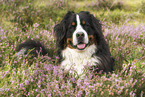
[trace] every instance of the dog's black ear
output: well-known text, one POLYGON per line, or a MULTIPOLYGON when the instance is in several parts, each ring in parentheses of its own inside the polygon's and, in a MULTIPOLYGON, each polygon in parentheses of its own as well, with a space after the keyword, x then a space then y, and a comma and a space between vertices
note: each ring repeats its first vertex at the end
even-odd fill
POLYGON ((68 25, 67 24, 69 17, 73 14, 75 13, 71 11, 68 11, 68 12, 64 17, 62 21, 54 27, 54 36, 56 40, 57 45, 58 47, 62 47, 62 44, 65 44, 66 40, 65 39, 66 33, 68 28, 67 27, 68 25))
POLYGON ((95 36, 97 43, 97 47, 98 51, 96 53, 97 55, 100 59, 100 63, 99 68, 105 71, 105 72, 109 72, 113 70, 113 59, 112 59, 108 44, 107 43, 105 40, 104 36, 102 32, 102 27, 101 22, 92 15, 91 14, 92 28, 93 28, 95 32, 95 36))
POLYGON ((91 14, 91 22, 93 27, 92 27, 95 31, 96 35, 97 33, 96 38, 101 38, 99 39, 104 38, 102 31, 102 26, 101 21, 97 19, 91 14))
POLYGON ((54 28, 54 35, 57 45, 61 44, 59 43, 63 44, 64 43, 64 39, 66 31, 65 24, 63 20, 61 23, 56 25, 54 28))
POLYGON ((95 38, 97 42, 98 48, 99 51, 100 49, 100 52, 104 52, 104 55, 105 53, 110 55, 110 53, 108 45, 106 41, 105 40, 104 36, 102 32, 102 28, 101 21, 97 19, 91 14, 92 27, 94 30, 95 34, 95 38))

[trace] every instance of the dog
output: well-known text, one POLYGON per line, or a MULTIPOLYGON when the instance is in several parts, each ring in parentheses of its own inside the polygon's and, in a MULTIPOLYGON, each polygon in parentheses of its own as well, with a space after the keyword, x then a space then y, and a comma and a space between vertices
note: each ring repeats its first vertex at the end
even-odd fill
MULTIPOLYGON (((57 55, 59 57, 58 62, 59 65, 60 63, 60 68, 68 72, 73 75, 77 75, 82 76, 80 75, 85 75, 86 67, 93 67, 97 70, 95 71, 102 71, 107 73, 112 71, 113 69, 113 65, 114 61, 111 55, 108 44, 107 43, 104 38, 104 36, 102 32, 102 29, 100 21, 87 11, 82 11, 78 13, 74 13, 73 11, 68 11, 66 15, 64 16, 62 20, 59 24, 55 25, 53 34, 56 41, 57 55)), ((36 50, 38 50, 39 51, 41 47, 41 49, 42 55, 46 55, 47 53, 46 49, 44 47, 40 42, 32 40, 29 40, 19 45, 17 50, 19 55, 21 50, 23 49, 23 53, 27 53, 29 49, 35 48, 32 51, 32 55, 33 53, 36 57, 37 55, 36 50)), ((48 55, 49 57, 49 52, 48 55)))

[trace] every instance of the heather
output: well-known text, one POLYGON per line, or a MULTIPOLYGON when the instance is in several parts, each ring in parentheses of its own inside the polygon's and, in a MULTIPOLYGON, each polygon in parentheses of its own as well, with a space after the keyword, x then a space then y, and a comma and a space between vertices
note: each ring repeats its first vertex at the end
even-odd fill
POLYGON ((5 97, 9 96, 13 97, 26 96, 32 97, 59 96, 84 96, 89 97, 94 96, 101 97, 99 96, 107 97, 111 96, 116 97, 116 96, 127 97, 144 97, 145 93, 145 37, 144 10, 144 3, 142 0, 134 1, 136 3, 128 2, 131 0, 117 0, 113 4, 113 0, 93 0, 89 1, 85 0, 70 0, 66 2, 65 0, 47 0, 40 1, 40 0, 33 1, 29 0, 2 0, 0 3, 3 6, 0 6, 1 13, 0 18, 1 18, 0 29, 0 93, 1 97, 5 97), (86 71, 86 77, 82 79, 78 77, 76 78, 72 76, 60 69, 58 64, 54 63, 58 58, 55 52, 55 41, 53 35, 53 29, 54 25, 58 23, 62 18, 68 10, 72 10, 76 12, 83 10, 87 10, 89 11, 102 21, 103 34, 110 47, 110 50, 115 60, 114 69, 113 73, 107 74, 102 74, 98 72, 95 77, 91 71, 86 71), (31 55, 28 54, 21 57, 16 57, 16 46, 20 43, 30 38, 33 39, 37 39, 41 41, 51 53, 54 56, 51 58, 47 56, 39 56, 33 59, 32 60, 31 55))

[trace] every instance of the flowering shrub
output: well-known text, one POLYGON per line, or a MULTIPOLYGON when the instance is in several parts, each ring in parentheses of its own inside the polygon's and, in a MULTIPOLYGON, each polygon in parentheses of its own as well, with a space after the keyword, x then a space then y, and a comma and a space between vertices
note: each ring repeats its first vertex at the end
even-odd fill
POLYGON ((109 9, 113 10, 119 8, 117 9, 122 9, 123 5, 123 1, 121 0, 115 0, 117 1, 111 0, 93 0, 95 1, 91 1, 93 2, 87 5, 96 9, 109 9))
POLYGON ((140 13, 141 11, 144 15, 145 13, 145 1, 143 0, 142 1, 142 3, 140 9, 140 13))
MULTIPOLYGON (((145 38, 144 34, 145 32, 144 25, 142 24, 138 25, 140 26, 135 27, 134 25, 130 25, 125 23, 126 24, 122 24, 121 27, 118 27, 112 24, 111 27, 112 25, 111 29, 109 28, 104 28, 105 30, 104 34, 110 46, 110 49, 112 53, 115 57, 115 59, 117 63, 118 64, 120 64, 120 62, 122 67, 122 61, 130 62, 131 61, 144 60, 145 58, 145 44, 144 46, 145 38)), ((127 20, 126 22, 128 22, 127 20)), ((118 66, 120 65, 116 65, 118 66)))
MULTIPOLYGON (((35 28, 31 28, 28 33, 14 33, 22 30, 16 29, 13 30, 5 31, 1 28, 0 32, 5 34, 0 34, 2 38, 1 39, 1 46, 0 50, 2 55, 0 61, 3 66, 1 66, 0 79, 1 83, 0 94, 3 96, 115 96, 132 96, 132 97, 144 95, 145 81, 145 73, 141 71, 135 64, 139 61, 141 62, 137 64, 141 65, 145 64, 143 61, 145 58, 145 52, 144 54, 145 48, 145 36, 143 35, 145 32, 145 25, 140 25, 136 27, 130 25, 122 24, 120 28, 114 25, 111 25, 110 28, 103 26, 104 32, 105 37, 108 42, 110 46, 111 52, 116 60, 115 67, 115 72, 108 74, 104 74, 93 77, 92 73, 88 70, 87 73, 86 78, 82 79, 78 78, 74 78, 73 76, 65 76, 68 74, 64 72, 50 60, 54 59, 47 58, 49 61, 43 62, 42 60, 44 56, 40 56, 32 61, 32 65, 28 65, 31 60, 28 55, 21 57, 18 59, 14 57, 14 51, 17 44, 26 38, 30 37, 32 39, 36 37, 40 38, 49 49, 53 49, 54 45, 53 37, 48 39, 51 35, 48 31, 46 32, 39 30, 36 26, 35 28), (14 38, 12 41, 10 37, 14 38)), ((37 26, 40 24, 35 24, 37 26)))
POLYGON ((54 19, 57 23, 63 15, 63 12, 60 14, 57 10, 56 6, 61 9, 61 6, 64 7, 64 0, 60 0, 61 4, 59 5, 54 5, 55 11, 56 12, 48 10, 49 8, 36 9, 36 8, 27 2, 32 0, 15 2, 16 0, 7 0, 7 2, 0 2, 4 5, 0 9, 7 11, 8 9, 13 8, 9 14, 14 16, 11 18, 6 16, 5 18, 10 18, 11 21, 8 27, 7 24, 2 22, 0 25, 0 96, 3 97, 11 96, 9 97, 34 96, 32 97, 47 96, 89 96, 106 97, 110 96, 117 97, 115 96, 128 97, 144 97, 145 93, 145 31, 145 25, 143 24, 136 25, 128 24, 130 22, 126 20, 126 23, 117 23, 120 25, 116 25, 111 22, 107 22, 103 21, 103 32, 104 36, 110 47, 110 50, 115 60, 114 69, 113 73, 107 74, 100 74, 100 73, 95 76, 89 71, 87 71, 85 79, 75 78, 62 70, 59 67, 54 61, 57 60, 57 56, 55 56, 55 42, 52 33, 55 24, 54 19), (15 51, 18 44, 30 38, 33 39, 38 39, 50 50, 50 54, 54 56, 53 58, 46 56, 38 56, 37 58, 31 59, 31 55, 24 55, 21 57, 15 57, 16 52, 15 51), (26 21, 29 19, 29 16, 33 23, 29 24, 30 21, 26 21), (27 31, 25 31, 21 28, 25 27, 27 31), (19 3, 26 4, 26 7, 22 5, 19 3), (21 22, 23 24, 24 21, 24 26, 21 26, 21 22), (49 12, 52 14, 47 14, 47 11, 49 12), (15 26, 11 24, 16 23, 15 26), (10 2, 13 5, 9 5, 10 2), (11 8, 7 8, 8 5, 11 8), (20 7, 23 6, 23 9, 20 7), (15 4, 17 5, 15 8, 15 4), (35 18, 40 17, 37 19, 35 18))
POLYGON ((15 69, 6 71, 1 74, 2 79, 3 78, 7 78, 5 77, 9 76, 13 77, 9 80, 9 87, 5 84, 0 90, 2 95, 4 96, 8 96, 12 95, 17 96, 49 96, 95 96, 93 95, 100 96, 115 96, 119 95, 124 96, 132 96, 143 95, 143 90, 139 91, 138 88, 140 88, 144 80, 144 75, 141 80, 136 79, 131 75, 140 75, 135 70, 136 67, 132 64, 124 64, 123 70, 119 73, 118 74, 112 73, 114 74, 109 75, 111 77, 107 77, 108 75, 96 76, 96 77, 92 79, 89 72, 88 71, 88 76, 83 80, 72 77, 68 79, 66 78, 62 70, 57 66, 56 66, 49 64, 39 62, 34 64, 31 67, 27 68, 24 67, 20 69, 15 69), (124 77, 120 76, 124 75, 124 77), (130 70, 127 72, 125 71, 130 70))
POLYGON ((0 10, 2 10, 2 12, 10 13, 8 14, 4 14, 4 16, 6 16, 11 22, 15 24, 15 26, 20 27, 18 28, 22 28, 23 31, 27 31, 29 28, 29 27, 33 26, 34 23, 38 23, 40 24, 40 28, 50 29, 48 25, 48 24, 52 23, 49 21, 50 19, 54 21, 54 20, 56 21, 58 17, 59 12, 58 14, 57 12, 58 10, 66 8, 68 4, 68 3, 64 1, 66 0, 47 0, 39 1, 41 0, 36 0, 36 2, 32 0, 2 0, 1 2, 0 0, 0 4, 4 6, 2 6, 1 5, 0 10), (45 5, 38 7, 37 7, 37 3, 41 3, 45 5), (47 3, 42 2, 44 1, 47 2, 47 3))

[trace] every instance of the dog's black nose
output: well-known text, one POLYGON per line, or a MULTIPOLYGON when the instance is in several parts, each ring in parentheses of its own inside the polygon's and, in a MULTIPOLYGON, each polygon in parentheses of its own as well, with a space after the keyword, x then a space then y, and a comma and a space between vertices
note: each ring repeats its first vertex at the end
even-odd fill
POLYGON ((80 32, 76 34, 77 38, 82 37, 83 38, 84 37, 84 33, 80 32))

